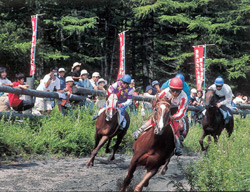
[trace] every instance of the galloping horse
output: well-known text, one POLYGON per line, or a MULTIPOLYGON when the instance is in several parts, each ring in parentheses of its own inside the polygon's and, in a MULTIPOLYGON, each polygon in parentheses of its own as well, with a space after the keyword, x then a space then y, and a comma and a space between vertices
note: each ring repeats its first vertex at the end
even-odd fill
POLYGON ((149 179, 155 175, 160 167, 162 165, 172 157, 174 149, 175 149, 174 134, 169 122, 170 112, 170 100, 163 98, 161 99, 157 98, 156 102, 153 106, 154 110, 153 119, 155 126, 147 131, 142 133, 135 142, 133 146, 134 154, 131 161, 129 166, 128 173, 124 181, 122 186, 121 191, 125 191, 127 187, 131 181, 134 172, 137 166, 145 166, 147 172, 141 182, 136 186, 135 191, 141 191, 143 187, 147 187, 149 183, 149 179))
POLYGON ((206 93, 205 98, 205 102, 204 104, 206 109, 205 116, 204 116, 202 121, 203 129, 202 135, 199 141, 200 144, 203 151, 207 150, 210 142, 211 142, 211 138, 210 135, 214 137, 214 142, 217 143, 219 137, 223 129, 226 128, 227 131, 229 136, 230 137, 233 131, 234 124, 234 120, 232 116, 232 118, 230 118, 229 123, 225 124, 225 122, 223 118, 223 116, 219 110, 219 108, 217 108, 216 103, 219 99, 220 98, 216 95, 214 90, 209 89, 206 93), (206 147, 204 147, 203 142, 204 138, 208 135, 209 135, 208 139, 208 143, 206 147))
POLYGON ((119 129, 119 113, 117 108, 117 104, 118 98, 116 94, 111 94, 108 99, 106 103, 106 107, 103 110, 103 111, 98 118, 96 122, 95 146, 90 158, 86 165, 87 168, 90 165, 94 166, 94 160, 100 148, 108 141, 106 148, 106 151, 108 154, 109 150, 109 145, 112 138, 117 135, 117 138, 116 143, 113 148, 113 152, 109 160, 114 160, 115 158, 115 153, 117 150, 122 140, 122 139, 126 133, 130 123, 130 119, 128 114, 125 110, 125 117, 127 121, 126 127, 123 130, 119 129))

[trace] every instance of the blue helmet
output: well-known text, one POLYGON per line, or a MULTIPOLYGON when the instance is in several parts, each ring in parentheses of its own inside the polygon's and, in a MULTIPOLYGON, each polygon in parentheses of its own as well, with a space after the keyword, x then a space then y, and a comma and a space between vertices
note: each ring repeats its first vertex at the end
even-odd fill
POLYGON ((152 82, 152 87, 154 87, 156 85, 160 85, 160 83, 156 80, 152 82))
POLYGON ((224 79, 220 76, 218 76, 215 80, 214 82, 216 86, 223 86, 224 82, 224 79))
POLYGON ((185 80, 184 76, 180 73, 175 76, 176 77, 181 79, 184 84, 185 80))
POLYGON ((129 83, 130 85, 131 81, 131 76, 127 74, 125 74, 122 78, 118 79, 126 83, 129 83))

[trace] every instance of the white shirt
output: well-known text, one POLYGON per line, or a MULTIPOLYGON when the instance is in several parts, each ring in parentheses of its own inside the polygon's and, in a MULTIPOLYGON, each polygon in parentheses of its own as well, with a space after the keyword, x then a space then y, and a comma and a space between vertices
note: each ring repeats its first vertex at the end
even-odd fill
POLYGON ((52 79, 48 87, 46 88, 45 89, 45 85, 51 77, 50 77, 49 73, 48 75, 45 75, 45 76, 37 88, 37 90, 44 91, 46 91, 53 92, 54 88, 59 89, 60 89, 60 81, 56 76, 56 79, 54 80, 52 79))
POLYGON ((7 84, 11 84, 12 82, 6 78, 4 79, 0 78, 0 85, 7 84))
POLYGON ((207 89, 213 89, 218 96, 221 97, 225 96, 225 100, 224 100, 221 102, 219 102, 223 105, 226 105, 228 107, 233 107, 231 106, 232 96, 232 91, 229 85, 225 84, 224 83, 221 89, 222 90, 217 90, 216 87, 216 85, 214 84, 212 85, 207 89))
POLYGON ((240 104, 245 102, 242 98, 238 97, 237 97, 232 101, 236 104, 240 104))
POLYGON ((173 115, 177 120, 181 119, 184 115, 187 109, 188 102, 188 98, 185 92, 182 90, 178 97, 174 98, 172 96, 170 92, 170 88, 169 87, 165 89, 160 93, 160 98, 165 97, 169 99, 171 99, 171 105, 177 106, 178 107, 178 111, 173 115))

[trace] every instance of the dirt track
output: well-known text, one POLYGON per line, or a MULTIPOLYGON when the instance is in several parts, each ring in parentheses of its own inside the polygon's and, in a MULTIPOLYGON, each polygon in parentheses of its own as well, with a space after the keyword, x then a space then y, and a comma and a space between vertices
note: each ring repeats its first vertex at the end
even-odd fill
MULTIPOLYGON (((54 159, 48 158, 45 160, 36 160, 27 162, 13 163, 0 166, 0 191, 32 191, 36 190, 57 191, 118 191, 125 176, 128 168, 131 157, 122 155, 116 155, 116 159, 111 163, 107 161, 107 157, 99 157, 97 156, 94 167, 86 168, 83 166, 87 162, 88 158, 76 158, 54 159)), ((175 157, 172 158, 168 170, 164 176, 157 174, 151 179, 148 187, 143 189, 146 191, 173 191, 177 189, 173 187, 173 184, 167 185, 171 181, 181 181, 184 186, 188 191, 189 187, 180 169, 177 164, 184 168, 189 162, 197 160, 199 156, 192 156, 184 155, 179 158, 175 157)), ((140 180, 145 172, 141 167, 135 173, 134 178, 129 188, 130 191, 140 180)))

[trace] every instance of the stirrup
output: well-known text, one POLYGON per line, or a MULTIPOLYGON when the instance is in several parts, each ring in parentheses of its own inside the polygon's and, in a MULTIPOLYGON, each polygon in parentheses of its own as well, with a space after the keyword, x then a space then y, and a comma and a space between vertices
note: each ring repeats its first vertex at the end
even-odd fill
POLYGON ((96 120, 97 119, 99 115, 93 115, 92 120, 96 120))
POLYGON ((137 129, 136 131, 132 133, 132 134, 134 138, 134 140, 137 140, 141 133, 141 131, 140 133, 137 129))

